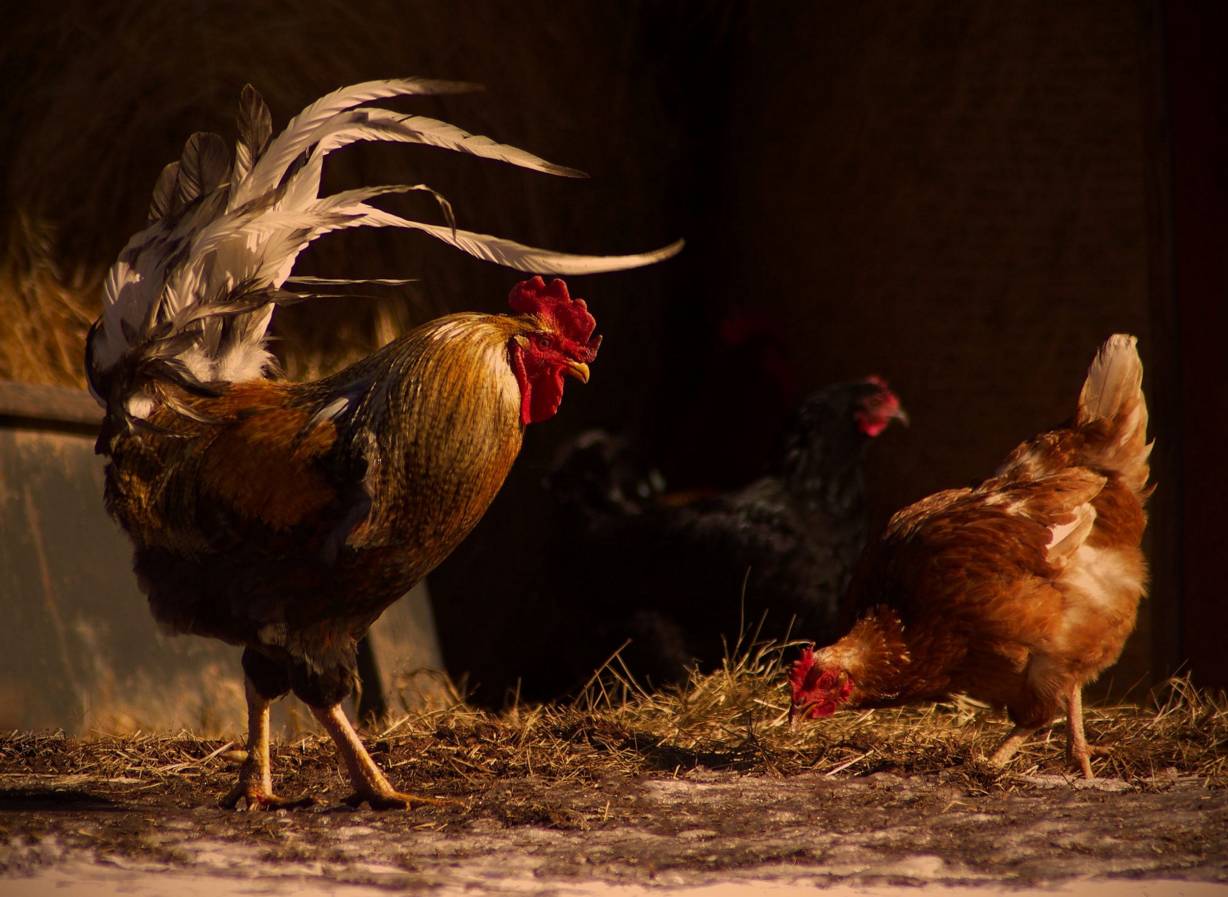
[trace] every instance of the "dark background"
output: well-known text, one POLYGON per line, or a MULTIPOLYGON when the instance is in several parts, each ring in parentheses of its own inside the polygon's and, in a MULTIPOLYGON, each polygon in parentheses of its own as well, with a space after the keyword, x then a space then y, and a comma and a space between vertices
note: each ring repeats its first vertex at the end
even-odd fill
MULTIPOLYGON (((552 560, 542 478, 559 443, 591 425, 627 432, 678 488, 739 480, 755 470, 791 397, 830 381, 879 372, 899 391, 914 423, 871 446, 868 479, 874 521, 924 494, 984 477, 1016 442, 1069 416, 1091 353, 1113 331, 1138 334, 1157 445, 1149 549, 1154 585, 1121 665, 1105 678, 1117 692, 1189 668, 1203 684, 1228 685, 1223 636, 1228 620, 1217 563, 1228 548, 1224 351, 1228 169, 1225 7, 1212 2, 823 2, 561 3, 529 2, 290 3, 82 4, 17 13, 4 40, 0 202, 9 236, 7 278, 30 222, 45 230, 60 281, 94 304, 100 274, 142 219, 153 179, 193 129, 231 133, 234 102, 246 80, 266 94, 278 126, 310 100, 343 83, 412 73, 481 82, 487 92, 403 104, 590 172, 591 181, 564 181, 408 146, 357 147, 339 155, 328 185, 424 180, 452 199, 460 225, 558 249, 609 254, 649 249, 684 235, 685 254, 655 269, 572 280, 572 293, 589 299, 606 339, 590 385, 570 390, 559 418, 531 431, 514 474, 478 530, 429 581, 448 665, 491 699, 513 688, 518 670, 548 660, 536 583, 552 560), (755 334, 749 343, 730 345, 728 320, 755 334)), ((340 235, 310 251, 301 270, 422 278, 403 295, 294 309, 277 324, 290 371, 324 370, 445 309, 499 309, 515 275, 401 233, 340 235)), ((404 210, 431 214, 411 197, 404 210)), ((48 381, 76 376, 48 368, 48 381)))

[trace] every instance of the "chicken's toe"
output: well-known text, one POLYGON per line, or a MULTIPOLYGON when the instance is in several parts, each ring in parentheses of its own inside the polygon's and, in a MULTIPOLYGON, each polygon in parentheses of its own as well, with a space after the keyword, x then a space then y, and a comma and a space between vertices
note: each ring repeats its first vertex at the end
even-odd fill
POLYGON ((1003 767, 1015 756, 1019 749, 1036 730, 1036 727, 1016 725, 1011 732, 1000 744, 991 756, 986 759, 993 766, 1003 767))
POLYGON ((357 808, 366 803, 374 810, 409 809, 416 804, 423 804, 441 806, 463 806, 462 802, 454 799, 412 794, 393 790, 385 791, 366 790, 355 792, 344 798, 344 803, 357 808))
POLYGON ((241 801, 245 809, 249 811, 291 809, 300 809, 315 805, 314 797, 306 796, 299 798, 284 798, 256 785, 240 782, 218 802, 221 809, 237 809, 241 801))

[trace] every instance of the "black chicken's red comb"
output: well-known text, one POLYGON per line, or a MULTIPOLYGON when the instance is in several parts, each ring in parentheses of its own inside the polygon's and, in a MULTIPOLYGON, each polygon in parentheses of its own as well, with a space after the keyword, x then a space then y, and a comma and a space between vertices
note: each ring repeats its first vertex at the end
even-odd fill
POLYGON ((562 279, 554 278, 547 285, 540 275, 515 284, 509 295, 509 306, 518 313, 535 315, 550 322, 558 334, 582 347, 588 347, 596 351, 591 339, 596 326, 595 318, 589 313, 584 299, 571 299, 566 283, 562 279))

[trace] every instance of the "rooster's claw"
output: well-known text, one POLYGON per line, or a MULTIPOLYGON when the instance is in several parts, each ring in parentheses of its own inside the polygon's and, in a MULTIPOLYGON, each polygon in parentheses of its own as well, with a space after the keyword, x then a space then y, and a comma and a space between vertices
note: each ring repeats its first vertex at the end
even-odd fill
POLYGON ((316 804, 315 799, 309 796, 295 799, 283 798, 265 790, 240 783, 218 802, 218 806, 223 809, 236 809, 240 801, 245 801, 245 810, 252 811, 265 810, 269 811, 307 808, 316 804))
POLYGON ((462 806, 461 802, 455 799, 434 797, 391 791, 386 792, 366 791, 357 791, 344 798, 343 802, 352 807, 358 808, 364 803, 369 805, 372 810, 410 809, 414 804, 424 804, 442 806, 462 806))

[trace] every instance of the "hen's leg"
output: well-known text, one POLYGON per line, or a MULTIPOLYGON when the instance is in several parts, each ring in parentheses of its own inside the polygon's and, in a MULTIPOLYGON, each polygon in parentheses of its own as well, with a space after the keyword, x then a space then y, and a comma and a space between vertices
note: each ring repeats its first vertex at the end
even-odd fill
POLYGON ((1012 731, 989 758, 990 763, 999 766, 1003 766, 1010 761, 1022 745, 1039 728, 1020 725, 1016 725, 1012 731))
POLYGON ((245 800, 247 810, 294 808, 309 806, 314 802, 311 798, 289 799, 278 797, 272 792, 269 747, 269 711, 271 700, 263 696, 248 675, 245 679, 245 687, 248 711, 248 755, 241 768, 238 783, 220 802, 220 806, 227 809, 234 809, 241 800, 245 800))
POLYGON ((415 803, 445 804, 455 802, 444 799, 414 795, 396 791, 366 751, 357 733, 350 723, 341 705, 338 703, 326 708, 311 707, 312 712, 334 741, 355 790, 344 802, 356 806, 366 802, 374 809, 407 809, 415 803))
POLYGON ((1081 686, 1077 683, 1072 686, 1067 698, 1067 760, 1073 764, 1077 764, 1085 779, 1093 779, 1094 775, 1090 762, 1090 750, 1084 731, 1081 692, 1081 686))

